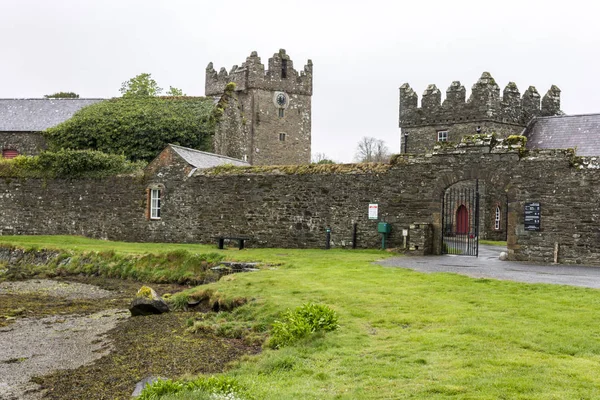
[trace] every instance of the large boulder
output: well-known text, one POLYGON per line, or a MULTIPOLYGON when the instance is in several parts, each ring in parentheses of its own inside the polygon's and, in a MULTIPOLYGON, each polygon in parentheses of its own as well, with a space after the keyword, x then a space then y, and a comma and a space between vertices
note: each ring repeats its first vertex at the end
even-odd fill
POLYGON ((151 288, 147 286, 143 286, 137 293, 135 298, 133 299, 129 308, 132 316, 160 314, 170 311, 168 304, 151 288))

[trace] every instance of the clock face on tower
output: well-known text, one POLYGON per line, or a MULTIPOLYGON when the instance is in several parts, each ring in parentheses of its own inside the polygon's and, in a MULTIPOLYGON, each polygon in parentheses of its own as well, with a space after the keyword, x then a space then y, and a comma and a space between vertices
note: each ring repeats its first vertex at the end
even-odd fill
POLYGON ((276 101, 278 105, 283 107, 286 103, 286 99, 284 94, 283 93, 279 93, 277 96, 276 101))
POLYGON ((277 108, 286 108, 288 107, 289 99, 287 94, 283 92, 275 92, 273 99, 274 103, 277 108))

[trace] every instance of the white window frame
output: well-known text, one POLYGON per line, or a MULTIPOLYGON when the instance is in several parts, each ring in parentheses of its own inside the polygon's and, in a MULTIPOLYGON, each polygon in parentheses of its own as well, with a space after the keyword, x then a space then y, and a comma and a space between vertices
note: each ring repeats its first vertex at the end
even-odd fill
POLYGON ((161 189, 151 189, 150 202, 150 219, 153 220, 157 220, 161 219, 160 213, 161 205, 161 189))
POLYGON ((497 205, 495 215, 495 230, 500 230, 501 215, 501 211, 499 205, 497 205))
POLYGON ((447 142, 448 140, 448 131, 446 130, 440 130, 442 131, 437 131, 437 141, 440 142, 447 142))

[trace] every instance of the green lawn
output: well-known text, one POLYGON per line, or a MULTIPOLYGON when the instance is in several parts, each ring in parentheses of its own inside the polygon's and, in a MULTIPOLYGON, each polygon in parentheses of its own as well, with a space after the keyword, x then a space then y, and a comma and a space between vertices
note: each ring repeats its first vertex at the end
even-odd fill
POLYGON ((479 243, 481 244, 497 246, 505 247, 507 246, 507 242, 506 241, 502 241, 484 240, 480 240, 479 243))
MULTIPOLYGON (((596 290, 554 285, 528 284, 472 278, 450 274, 423 274, 403 269, 382 267, 372 262, 391 255, 378 251, 259 249, 222 251, 229 259, 270 261, 281 265, 255 273, 235 274, 214 284, 222 292, 256 299, 233 312, 237 317, 270 322, 278 313, 309 301, 327 304, 339 313, 340 329, 294 346, 276 350, 266 350, 258 356, 247 357, 234 365, 228 374, 234 377, 258 399, 548 399, 600 399, 600 292, 596 290)), ((192 251, 216 251, 215 246, 117 243, 69 237, 0 237, 0 242, 26 246, 104 250, 132 253, 157 252, 183 248, 192 251)))

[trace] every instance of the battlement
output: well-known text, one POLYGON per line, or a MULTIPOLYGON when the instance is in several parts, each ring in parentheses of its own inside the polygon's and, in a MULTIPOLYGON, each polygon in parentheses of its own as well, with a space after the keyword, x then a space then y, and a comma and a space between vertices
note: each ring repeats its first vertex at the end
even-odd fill
POLYGON ((542 99, 534 86, 530 86, 521 97, 515 82, 509 82, 500 96, 500 88, 489 72, 484 72, 479 80, 473 85, 470 98, 466 101, 466 89, 459 81, 454 81, 446 91, 446 97, 442 104, 440 90, 433 84, 428 86, 422 96, 421 107, 418 107, 418 96, 407 82, 400 87, 400 128, 438 124, 490 121, 525 126, 532 117, 560 115, 560 90, 557 86, 553 85, 542 99))
POLYGON ((293 66, 293 62, 283 49, 281 49, 268 60, 268 69, 261 63, 261 59, 254 50, 241 66, 234 65, 228 73, 224 67, 218 72, 214 69, 212 61, 206 68, 206 75, 205 92, 206 96, 214 96, 221 95, 225 90, 225 86, 231 82, 235 82, 237 91, 256 88, 273 91, 278 90, 293 94, 312 95, 312 79, 313 65, 310 59, 304 67, 303 71, 298 72, 293 66))

